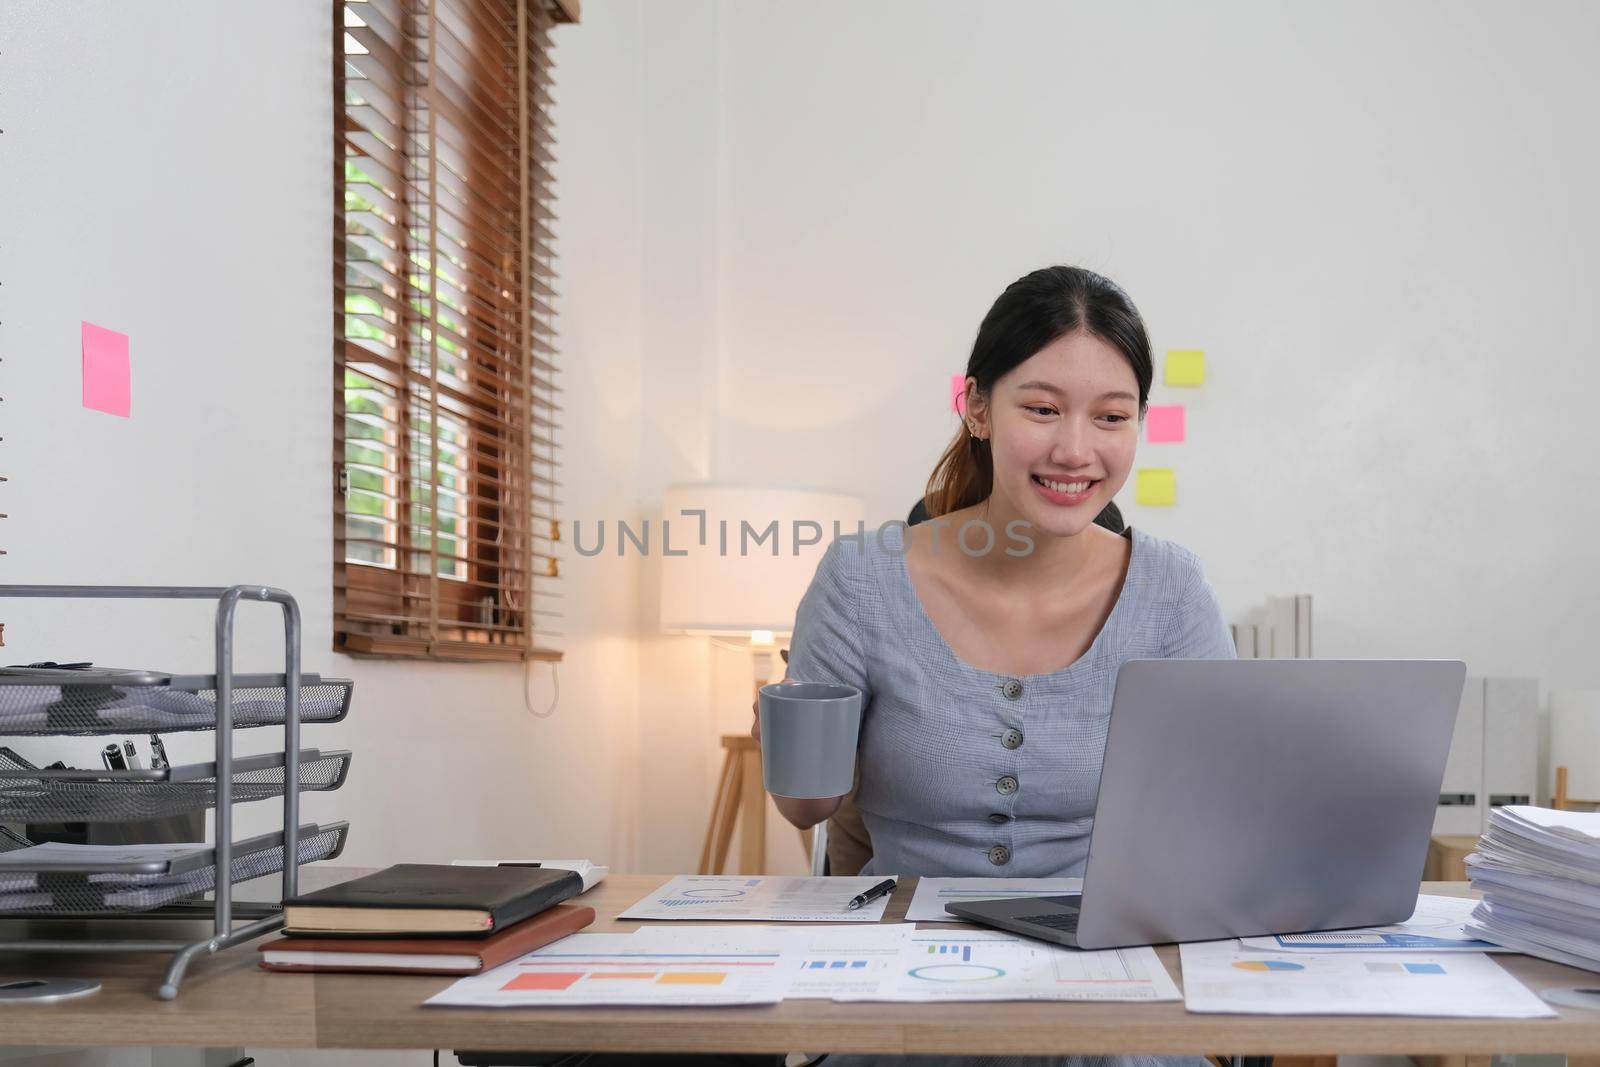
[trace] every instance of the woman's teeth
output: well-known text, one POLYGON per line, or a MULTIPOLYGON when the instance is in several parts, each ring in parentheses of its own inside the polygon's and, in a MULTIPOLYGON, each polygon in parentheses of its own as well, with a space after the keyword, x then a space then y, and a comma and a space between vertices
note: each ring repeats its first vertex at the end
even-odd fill
POLYGON ((1034 476, 1036 482, 1056 492, 1068 494, 1075 494, 1085 491, 1093 482, 1088 480, 1069 482, 1054 481, 1034 476))

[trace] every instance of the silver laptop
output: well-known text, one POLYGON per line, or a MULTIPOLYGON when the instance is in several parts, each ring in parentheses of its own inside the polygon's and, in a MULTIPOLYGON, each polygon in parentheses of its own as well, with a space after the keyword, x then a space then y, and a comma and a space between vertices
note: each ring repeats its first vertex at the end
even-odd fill
POLYGON ((1393 924, 1413 913, 1465 676, 1460 661, 1132 660, 1122 665, 1117 679, 1082 894, 949 904, 949 913, 990 926, 1087 949, 1393 924))

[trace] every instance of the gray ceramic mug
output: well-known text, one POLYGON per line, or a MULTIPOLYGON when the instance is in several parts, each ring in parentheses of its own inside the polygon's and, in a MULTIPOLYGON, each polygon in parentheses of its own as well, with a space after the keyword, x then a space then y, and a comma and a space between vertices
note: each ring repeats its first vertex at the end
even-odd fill
POLYGON ((759 690, 759 714, 764 783, 767 790, 775 795, 797 798, 828 798, 846 795, 852 789, 863 696, 857 688, 843 684, 801 682, 765 685, 759 690))

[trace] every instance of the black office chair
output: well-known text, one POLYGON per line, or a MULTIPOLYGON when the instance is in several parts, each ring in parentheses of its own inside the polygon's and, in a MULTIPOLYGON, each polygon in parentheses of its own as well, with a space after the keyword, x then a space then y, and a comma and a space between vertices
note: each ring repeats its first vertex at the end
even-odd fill
MULTIPOLYGON (((1127 528, 1119 508, 1112 501, 1095 518, 1094 523, 1116 534, 1123 534, 1127 528)), ((913 526, 930 519, 924 498, 919 498, 911 509, 906 523, 913 526)))

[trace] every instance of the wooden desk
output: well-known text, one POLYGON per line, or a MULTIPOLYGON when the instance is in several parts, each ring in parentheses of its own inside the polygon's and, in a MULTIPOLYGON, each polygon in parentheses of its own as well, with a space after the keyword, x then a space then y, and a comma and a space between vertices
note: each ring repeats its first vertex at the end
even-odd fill
MULTIPOLYGON (((506 1049, 637 1051, 856 1051, 890 1053, 1057 1053, 1418 1054, 1553 1053, 1600 1056, 1600 1013, 1563 1008, 1555 1020, 1505 1020, 1188 1015, 1181 1003, 1143 1004, 1036 1003, 848 1004, 803 1000, 762 1007, 661 1009, 423 1009, 420 1002, 452 981, 446 977, 270 974, 257 970, 252 946, 197 963, 176 1002, 155 998, 162 957, 0 959, 0 978, 29 973, 97 975, 105 981, 101 994, 53 1006, 9 1006, 4 1009, 4 1041, 17 1044, 236 1045, 255 1047, 506 1049)), ((666 876, 613 876, 584 899, 600 913, 595 931, 626 931, 640 924, 616 922, 615 915, 664 880, 666 876)), ((1506 967, 1530 986, 1594 984, 1594 975, 1523 956, 1501 956, 1506 967)), ((906 878, 891 900, 886 919, 903 916, 914 885, 906 878)), ((1175 946, 1157 949, 1173 978, 1181 978, 1175 946)), ((1428 884, 1425 891, 1469 896, 1464 883, 1428 884)))
MULTIPOLYGON (((257 968, 255 943, 195 961, 174 1001, 162 1001, 155 995, 171 953, 144 954, 122 953, 81 956, 0 954, 0 981, 51 976, 80 976, 101 979, 102 989, 91 996, 54 1005, 9 1004, 0 1009, 0 1042, 10 1045, 181 1046, 315 1048, 317 1012, 310 983, 278 983, 273 975, 257 968)), ((166 936, 174 924, 144 924, 133 929, 144 936, 166 936)), ((51 924, 52 937, 60 931, 60 925, 51 924)))

